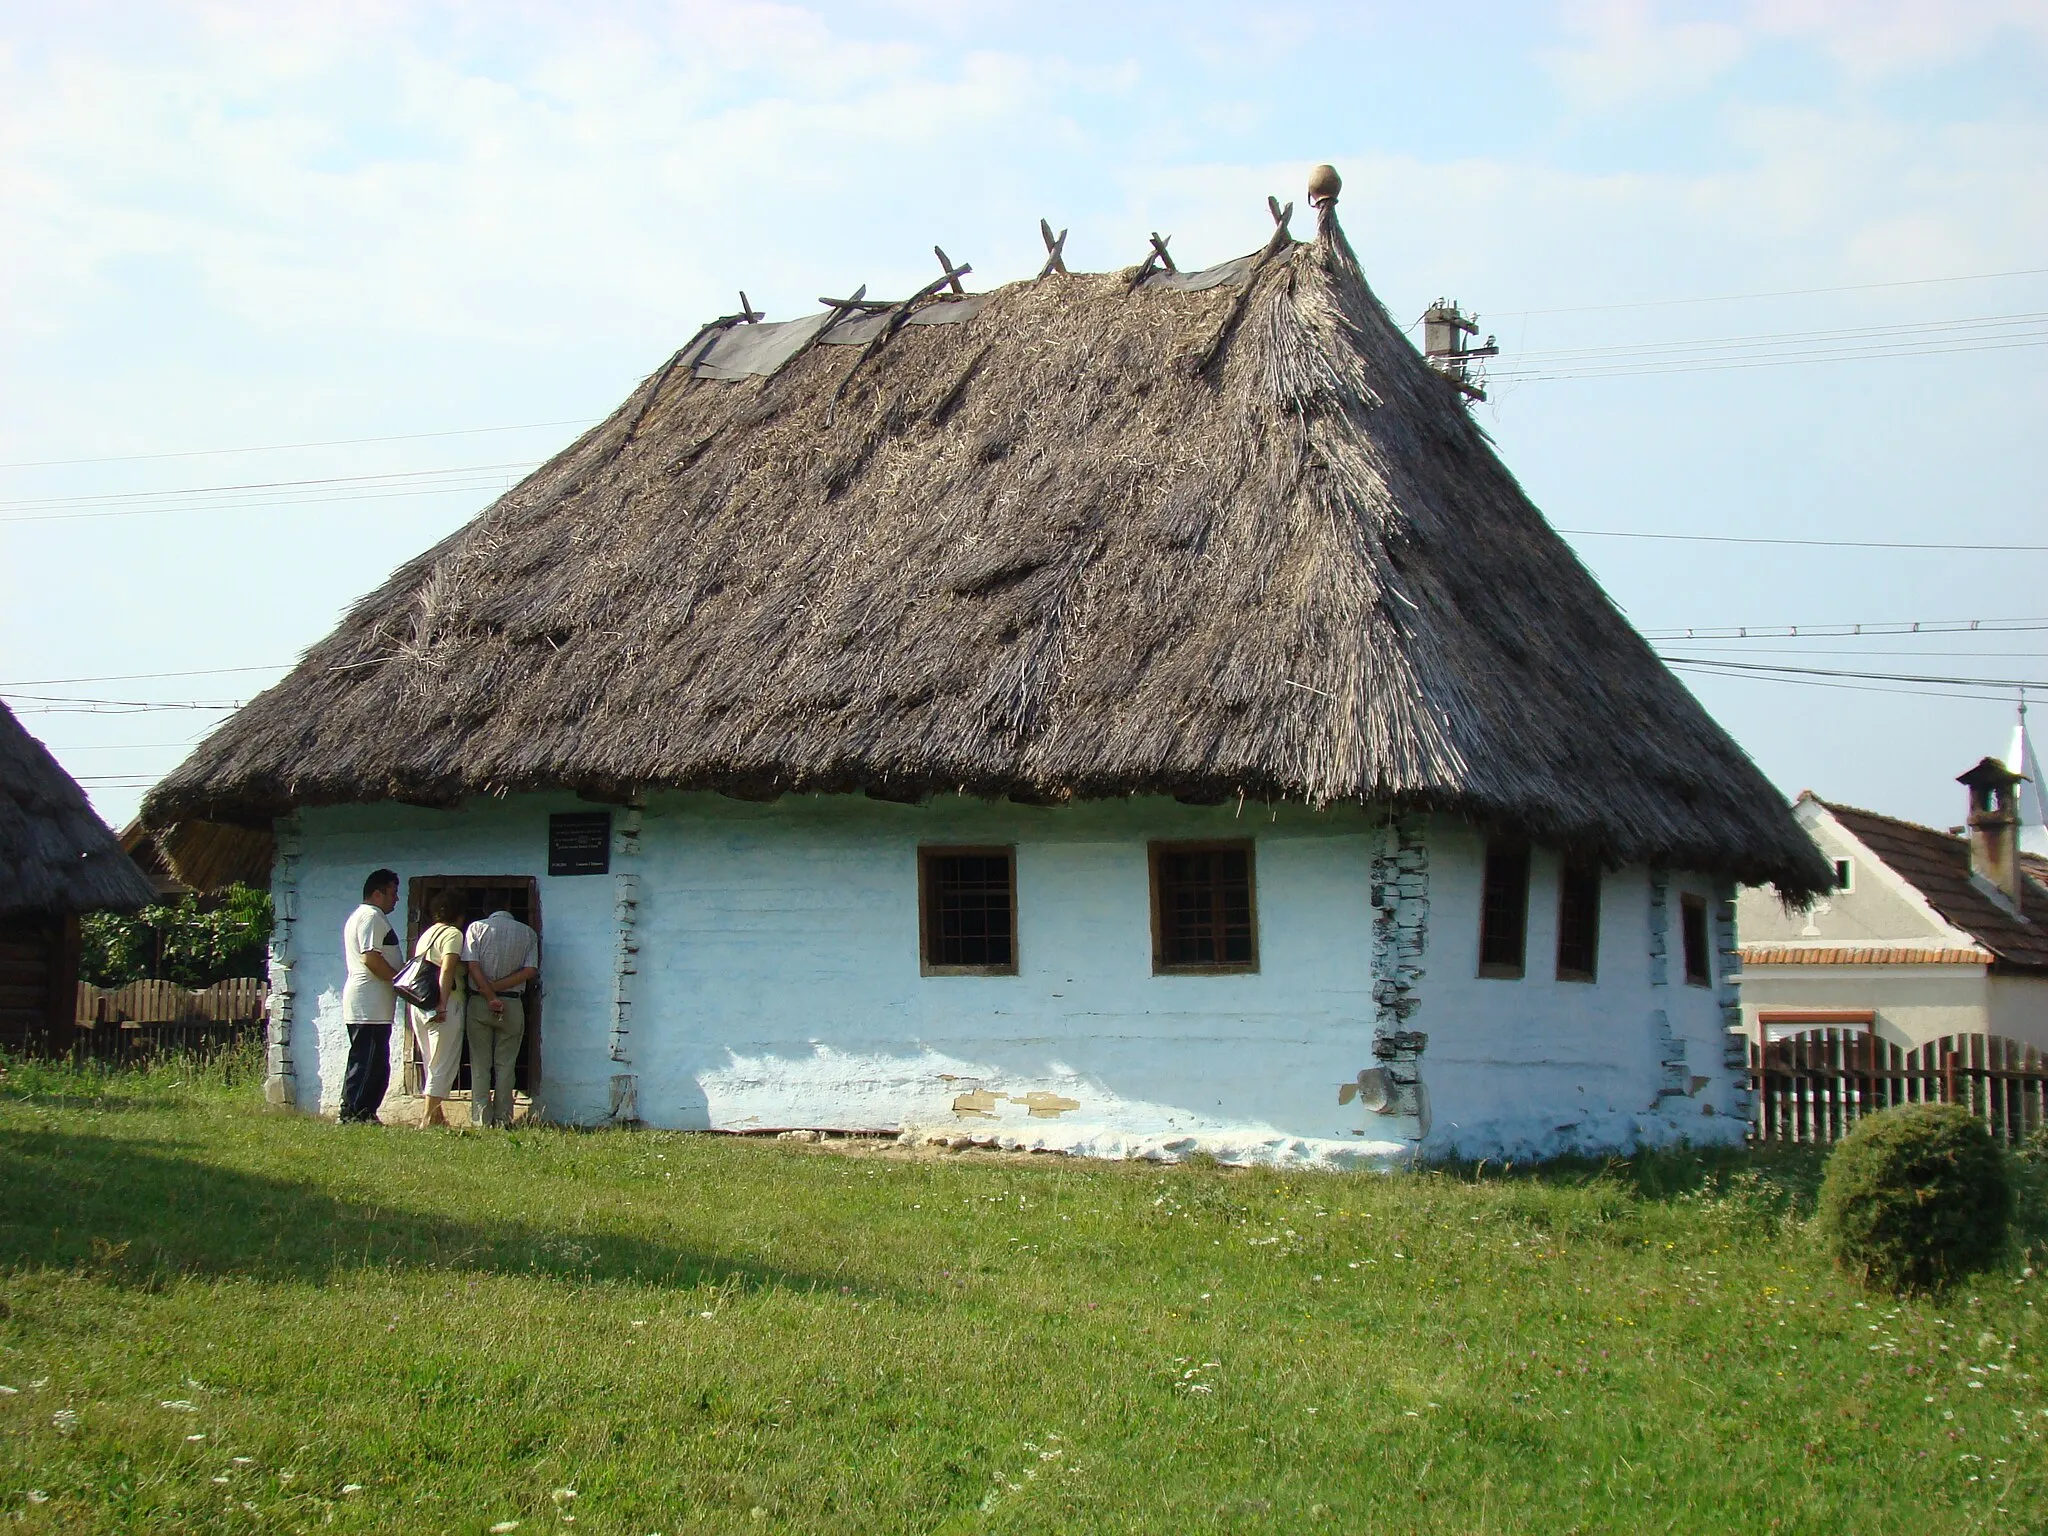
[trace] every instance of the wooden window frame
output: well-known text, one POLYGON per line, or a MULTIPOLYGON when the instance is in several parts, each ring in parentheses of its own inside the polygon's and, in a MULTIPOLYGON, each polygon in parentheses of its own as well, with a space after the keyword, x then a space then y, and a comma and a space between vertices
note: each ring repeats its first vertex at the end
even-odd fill
POLYGON ((1709 989, 1713 987, 1712 935, 1706 899, 1696 894, 1682 893, 1680 899, 1680 939, 1681 959, 1686 985, 1709 989), (1690 923, 1695 913, 1699 924, 1701 969, 1695 972, 1690 937, 1690 923))
POLYGON ((1533 860, 1530 847, 1525 843, 1507 840, 1489 840, 1482 854, 1477 975, 1480 979, 1520 980, 1526 976, 1529 917, 1529 892, 1533 877, 1533 860), (1497 853, 1502 855, 1515 854, 1522 859, 1520 917, 1517 949, 1520 959, 1512 965, 1487 959, 1488 874, 1497 853))
POLYGON ((1557 918, 1557 960, 1555 974, 1557 981, 1578 984, 1597 984, 1599 966, 1600 926, 1605 871, 1597 861, 1565 859, 1559 871, 1557 918), (1592 888, 1590 952, 1591 965, 1583 968, 1567 965, 1565 960, 1567 901, 1574 876, 1590 879, 1592 888))
POLYGON ((1255 840, 1251 838, 1227 839, 1154 841, 1148 844, 1148 879, 1152 945, 1152 968, 1154 976, 1233 975, 1257 974, 1260 954, 1255 840), (1245 855, 1250 954, 1246 961, 1179 963, 1166 961, 1160 878, 1160 855, 1205 852, 1241 852, 1245 855))
POLYGON ((1017 865, 1015 844, 1005 845, 922 845, 917 849, 919 958, 921 976, 1017 976, 1020 951, 1018 930, 1017 865), (930 859, 945 857, 999 857, 1005 858, 1008 875, 1010 962, 1002 965, 946 965, 933 963, 932 899, 935 894, 929 870, 930 859))

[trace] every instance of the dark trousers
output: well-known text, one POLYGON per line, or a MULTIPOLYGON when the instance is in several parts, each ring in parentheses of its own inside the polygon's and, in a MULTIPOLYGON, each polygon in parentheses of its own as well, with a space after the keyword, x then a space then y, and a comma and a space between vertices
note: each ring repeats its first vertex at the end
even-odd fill
POLYGON ((340 1118, 342 1122, 376 1123, 378 1109, 388 1089, 390 1072, 389 1047, 391 1023, 385 1022, 348 1023, 350 1045, 342 1087, 340 1118))

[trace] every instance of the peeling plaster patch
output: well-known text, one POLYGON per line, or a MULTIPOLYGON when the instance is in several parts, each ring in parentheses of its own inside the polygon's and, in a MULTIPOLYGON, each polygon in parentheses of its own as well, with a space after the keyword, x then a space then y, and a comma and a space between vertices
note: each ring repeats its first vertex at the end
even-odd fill
POLYGON ((1029 1114, 1034 1118, 1056 1118, 1064 1113, 1081 1107, 1079 1100, 1040 1090, 1035 1090, 1014 1101, 1026 1104, 1029 1114))
POLYGON ((712 1129, 743 1130, 762 1125, 897 1131, 906 1139, 1110 1158, 1173 1162, 1203 1152, 1226 1164, 1333 1168, 1382 1166, 1413 1154, 1405 1140, 1292 1137, 1267 1123, 1222 1121, 1187 1108, 1128 1098, 1053 1061, 1035 1082, 927 1049, 913 1055, 845 1052, 815 1043, 807 1056, 730 1055, 726 1068, 698 1075, 712 1129), (960 1085, 1007 1079, 1006 1087, 955 1091, 960 1085), (960 1127, 963 1115, 976 1126, 971 1132, 960 1127))
POLYGON ((312 1045, 316 1063, 313 1087, 318 1099, 310 1107, 323 1111, 338 1110, 349 1045, 348 1032, 342 1020, 342 1001, 340 989, 330 987, 319 994, 312 1045))

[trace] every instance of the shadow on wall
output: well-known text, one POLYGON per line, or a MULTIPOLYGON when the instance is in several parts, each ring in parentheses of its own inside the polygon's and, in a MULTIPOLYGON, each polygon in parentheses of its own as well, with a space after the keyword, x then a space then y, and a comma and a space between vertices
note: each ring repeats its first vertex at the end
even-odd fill
POLYGON ((469 1222, 333 1195, 313 1186, 219 1167, 189 1156, 175 1143, 37 1131, 0 1131, 0 1186, 9 1192, 0 1216, 0 1263, 18 1267, 84 1271, 113 1284, 151 1286, 173 1275, 234 1275, 268 1281, 316 1281, 365 1268, 425 1268, 554 1278, 577 1282, 630 1280, 682 1288, 710 1284, 750 1289, 838 1289, 845 1279, 735 1261, 613 1232, 561 1232, 517 1221, 469 1222))

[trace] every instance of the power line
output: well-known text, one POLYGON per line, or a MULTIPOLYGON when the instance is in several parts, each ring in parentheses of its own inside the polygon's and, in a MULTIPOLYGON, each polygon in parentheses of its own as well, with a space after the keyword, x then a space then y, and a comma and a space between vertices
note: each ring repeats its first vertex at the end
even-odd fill
POLYGON ((1750 545, 1994 553, 2048 552, 2048 545, 2024 544, 1982 544, 1818 539, 1687 534, 1615 530, 1556 528, 1555 533, 1574 537, 1604 537, 1646 540, 1750 545))
POLYGON ((1611 378, 1711 371, 1720 371, 1906 357, 1920 357, 1984 351, 2033 348, 2048 345, 2048 334, 2029 339, 1986 342, 1966 345, 1912 346, 1881 349, 1800 352, 1779 356, 1734 360, 1680 359, 1667 364, 1645 363, 1639 366, 1581 369, 1576 371, 1540 369, 1519 372, 1510 368, 1488 369, 1487 378, 1493 382, 1544 382, 1591 378, 1611 378))
POLYGON ((60 747, 50 743, 43 743, 52 753, 62 753, 92 751, 126 751, 151 750, 189 749, 197 745, 196 741, 187 740, 178 742, 140 743, 80 743, 60 747))
POLYGON ((594 419, 581 419, 355 438, 227 448, 88 457, 42 461, 20 461, 0 464, 0 470, 70 466, 86 464, 133 462, 290 451, 306 449, 470 436, 559 427, 586 427, 594 424, 594 419))
POLYGON ((1927 648, 1891 648, 1877 649, 1761 646, 1757 647, 1730 644, 1697 646, 1693 649, 1718 652, 1725 655, 1746 656, 1851 657, 1900 657, 1955 660, 2000 659, 2048 660, 2041 650, 1980 650, 1958 651, 1927 648))
POLYGON ((2048 618, 2021 618, 2017 619, 1896 620, 1880 621, 1838 621, 1816 624, 1717 626, 1698 626, 1666 631, 1643 631, 1643 638, 1651 641, 1768 638, 1811 638, 1841 636, 1960 633, 1977 632, 1996 633, 2048 629, 2048 618))
POLYGON ((500 494, 508 487, 502 477, 404 489, 354 491, 339 494, 271 497, 165 507, 133 507, 91 511, 0 516, 0 523, 18 523, 89 520, 211 512, 260 511, 314 505, 486 491, 500 494))
POLYGON ((1932 675, 1901 674, 1805 667, 1687 656, 1664 656, 1663 660, 1670 664, 1750 673, 1781 674, 1960 687, 2001 689, 2048 688, 2048 680, 2003 678, 1998 679, 1932 675))
POLYGON ((290 492, 322 487, 397 482, 530 468, 540 461, 510 461, 496 463, 342 476, 319 477, 285 481, 232 483, 223 485, 23 499, 0 502, 0 511, 38 510, 75 505, 99 505, 150 500, 269 491, 290 492))
POLYGON ((1682 663, 1667 663, 1676 671, 1696 676, 1730 680, 1771 683, 1843 691, 1850 691, 1940 699, 1949 701, 1986 702, 1993 700, 1993 695, 1955 691, 1830 681, 1812 678, 1768 675, 1751 675, 1695 668, 1682 663))
POLYGON ((136 674, 123 674, 20 681, 0 684, 0 691, 24 688, 122 681, 196 677, 267 671, 284 670, 290 664, 277 664, 272 666, 245 666, 136 674))
POLYGON ((1916 339, 1942 332, 1968 333, 2013 326, 2038 327, 2048 320, 2048 312, 2024 312, 1998 315, 1957 317, 1952 319, 1805 331, 1779 331, 1672 341, 1642 341, 1573 348, 1539 349, 1515 354, 1515 362, 1564 360, 1597 362, 1602 359, 1705 349, 1751 349, 1782 346, 1791 342, 1885 342, 1916 339))
POLYGON ((1496 318, 1516 318, 1547 315, 1586 313, 1744 301, 1760 299, 1845 293, 2048 275, 2048 267, 1906 280, 1892 280, 1858 284, 1649 300, 1495 312, 1496 318))
POLYGON ((58 714, 119 715, 155 712, 191 712, 232 711, 242 708, 246 701, 199 702, 122 702, 68 699, 52 699, 19 707, 9 705, 11 712, 18 716, 25 715, 58 714))

